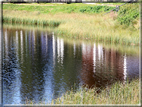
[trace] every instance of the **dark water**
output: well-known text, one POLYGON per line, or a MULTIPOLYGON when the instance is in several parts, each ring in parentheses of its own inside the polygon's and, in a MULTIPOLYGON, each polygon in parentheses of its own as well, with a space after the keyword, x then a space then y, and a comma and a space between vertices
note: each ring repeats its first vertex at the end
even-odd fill
POLYGON ((82 85, 86 85, 90 88, 94 86, 101 88, 105 87, 107 85, 111 85, 117 81, 125 82, 127 78, 131 79, 138 78, 139 74, 139 55, 127 55, 127 53, 121 53, 113 49, 105 49, 102 45, 94 43, 87 44, 83 42, 81 43, 73 42, 75 43, 69 43, 62 39, 55 36, 53 32, 47 32, 43 31, 33 30, 12 29, 4 28, 3 33, 3 48, 4 46, 3 55, 3 98, 4 104, 17 104, 24 103, 28 100, 31 100, 37 103, 40 101, 47 103, 50 103, 52 99, 56 98, 61 95, 67 91, 72 87, 78 89, 82 85))

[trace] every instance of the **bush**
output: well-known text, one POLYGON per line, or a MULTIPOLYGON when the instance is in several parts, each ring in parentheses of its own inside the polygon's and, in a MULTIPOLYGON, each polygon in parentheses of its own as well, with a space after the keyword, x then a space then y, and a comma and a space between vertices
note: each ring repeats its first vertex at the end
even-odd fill
POLYGON ((81 7, 79 11, 83 13, 85 12, 88 13, 96 13, 107 12, 113 9, 114 9, 114 7, 104 6, 89 6, 85 7, 81 7))
POLYGON ((137 18, 139 17, 139 4, 135 3, 131 4, 127 4, 119 8, 121 9, 118 11, 118 15, 117 19, 120 24, 123 24, 128 25, 133 24, 133 21, 137 18))
POLYGON ((80 12, 84 13, 86 10, 87 9, 80 9, 80 12))

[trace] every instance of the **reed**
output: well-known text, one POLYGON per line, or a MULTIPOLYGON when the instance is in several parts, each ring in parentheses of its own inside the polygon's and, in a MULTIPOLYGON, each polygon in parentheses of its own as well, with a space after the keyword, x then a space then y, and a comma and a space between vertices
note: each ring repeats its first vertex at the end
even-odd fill
POLYGON ((51 32, 55 30, 56 28, 56 27, 42 26, 28 25, 28 27, 25 23, 24 25, 22 24, 19 25, 15 24, 3 23, 3 28, 17 29, 31 30, 29 29, 39 30, 45 32, 51 32))
POLYGON ((52 21, 45 20, 31 19, 24 19, 13 17, 5 17, 4 15, 3 20, 4 23, 17 24, 30 25, 41 26, 46 26, 55 27, 60 26, 58 25, 62 22, 52 20, 52 21))

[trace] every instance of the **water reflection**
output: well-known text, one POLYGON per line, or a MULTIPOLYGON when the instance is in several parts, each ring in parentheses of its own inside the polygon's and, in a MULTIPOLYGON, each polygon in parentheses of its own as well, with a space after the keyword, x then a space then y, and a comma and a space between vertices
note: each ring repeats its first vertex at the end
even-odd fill
POLYGON ((79 88, 79 84, 86 85, 90 88, 94 86, 99 87, 105 87, 106 85, 110 85, 116 82, 116 81, 120 81, 125 82, 127 78, 131 78, 138 77, 139 73, 139 57, 134 55, 132 56, 126 54, 128 53, 122 54, 115 50, 111 49, 106 49, 99 44, 94 43, 93 45, 84 43, 78 44, 74 42, 70 45, 61 38, 55 36, 53 32, 44 32, 36 30, 9 29, 5 28, 4 31, 4 40, 3 70, 4 74, 3 77, 3 81, 4 95, 3 100, 5 104, 12 104, 25 103, 26 99, 35 101, 35 103, 42 101, 46 103, 50 103, 52 99, 56 98, 68 90, 76 84, 74 88, 79 88))
POLYGON ((131 79, 135 77, 138 77, 139 73, 139 61, 138 56, 127 56, 125 52, 125 54, 122 54, 112 49, 105 49, 100 45, 99 44, 89 45, 82 44, 82 65, 81 78, 82 84, 91 88, 95 86, 100 88, 104 88, 105 86, 110 85, 116 82, 117 81, 121 81, 124 83, 125 83, 127 78, 131 79))

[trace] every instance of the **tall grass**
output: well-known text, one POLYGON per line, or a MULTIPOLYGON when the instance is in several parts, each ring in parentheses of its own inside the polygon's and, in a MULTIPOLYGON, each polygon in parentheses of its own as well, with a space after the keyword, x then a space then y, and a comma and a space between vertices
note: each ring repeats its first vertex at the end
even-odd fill
POLYGON ((29 26, 21 24, 20 25, 16 24, 3 23, 3 28, 13 29, 17 29, 30 30, 30 29, 42 31, 47 32, 53 32, 56 28, 56 27, 42 26, 28 25, 29 26))
POLYGON ((140 104, 140 93, 139 88, 140 90, 139 82, 138 78, 137 80, 134 80, 130 83, 126 83, 125 85, 119 82, 116 83, 109 87, 109 86, 105 88, 102 92, 98 94, 95 90, 96 90, 95 88, 87 90, 87 92, 85 88, 82 88, 80 89, 76 92, 75 92, 72 90, 65 93, 62 97, 58 98, 54 101, 51 102, 57 104, 140 104))
POLYGON ((58 24, 62 23, 57 21, 52 20, 52 21, 45 20, 31 19, 26 19, 22 18, 24 19, 13 17, 5 17, 4 15, 3 20, 4 23, 17 24, 30 25, 41 26, 46 26, 55 27, 60 25, 58 24))
MULTIPOLYGON (((61 36, 65 36, 69 38, 83 39, 88 40, 94 39, 96 41, 104 41, 104 42, 120 44, 125 45, 139 45, 139 29, 128 27, 122 26, 124 25, 119 25, 110 15, 104 16, 100 15, 102 14, 87 15, 83 15, 71 14, 70 17, 71 17, 70 20, 63 24, 61 24, 57 30, 58 30, 58 35, 61 36)), ((113 13, 114 15, 116 14, 114 13, 113 13)))
POLYGON ((75 9, 72 13, 65 12, 68 5, 66 4, 62 4, 57 6, 53 4, 54 5, 49 4, 49 6, 42 6, 38 5, 41 7, 46 7, 48 12, 49 9, 53 10, 57 9, 57 10, 56 14, 52 14, 55 12, 51 11, 53 12, 42 13, 41 11, 47 11, 45 10, 44 9, 36 10, 37 6, 35 5, 31 5, 35 7, 35 11, 32 6, 32 9, 29 7, 32 11, 28 11, 26 7, 28 6, 26 5, 22 5, 22 7, 18 5, 8 4, 4 4, 3 17, 4 15, 4 21, 10 23, 14 23, 27 24, 40 25, 44 25, 46 26, 51 24, 52 26, 57 25, 58 25, 58 29, 54 32, 58 33, 58 36, 66 37, 71 38, 87 40, 101 41, 109 43, 127 45, 139 45, 139 22, 138 20, 136 24, 135 22, 135 26, 129 26, 121 25, 117 22, 116 17, 117 19, 117 13, 115 12, 110 12, 112 13, 105 15, 101 15, 104 13, 93 13, 93 14, 85 12, 84 13, 80 12, 75 12, 79 9, 76 10, 76 8, 81 8, 81 6, 87 6, 87 10, 91 7, 89 5, 81 4, 69 4, 70 7, 74 7, 75 9), (5 7, 8 6, 11 5, 10 7, 5 7))

